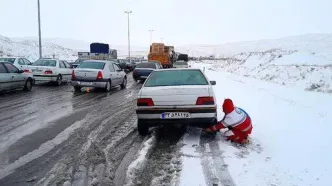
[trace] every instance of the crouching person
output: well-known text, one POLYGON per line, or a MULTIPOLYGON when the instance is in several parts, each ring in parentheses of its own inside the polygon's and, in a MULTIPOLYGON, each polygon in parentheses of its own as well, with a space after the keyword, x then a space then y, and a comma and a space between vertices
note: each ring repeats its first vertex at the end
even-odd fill
POLYGON ((250 116, 242 109, 237 107, 234 107, 234 105, 231 99, 225 99, 223 105, 223 112, 225 113, 225 117, 215 125, 211 126, 205 130, 209 132, 216 131, 220 131, 218 130, 226 128, 230 129, 228 130, 224 133, 228 140, 229 140, 236 143, 243 144, 248 144, 249 140, 248 139, 249 134, 251 134, 252 130, 252 125, 250 116))

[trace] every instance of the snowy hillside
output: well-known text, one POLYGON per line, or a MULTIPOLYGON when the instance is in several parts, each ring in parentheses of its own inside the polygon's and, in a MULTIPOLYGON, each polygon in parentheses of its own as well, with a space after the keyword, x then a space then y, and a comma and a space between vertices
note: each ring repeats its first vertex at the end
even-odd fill
POLYGON ((332 61, 321 56, 317 56, 311 53, 300 52, 295 50, 281 50, 275 49, 262 52, 254 52, 242 53, 222 60, 210 61, 205 61, 203 62, 212 64, 211 69, 218 71, 225 71, 244 76, 268 81, 287 86, 295 86, 305 90, 332 93, 332 61))
POLYGON ((309 34, 305 35, 295 36, 286 37, 278 39, 261 40, 255 41, 249 41, 233 43, 229 43, 218 45, 204 45, 182 46, 177 48, 181 51, 189 53, 189 55, 195 56, 214 55, 222 57, 228 57, 240 53, 256 52, 269 50, 274 49, 293 50, 297 50, 303 52, 309 53, 313 53, 317 56, 321 56, 328 59, 332 59, 332 34, 309 34))
MULTIPOLYGON (((33 61, 37 59, 38 59, 39 55, 38 41, 33 40, 19 39, 11 39, 6 37, 0 36, 0 56, 23 56, 33 61)), ((61 59, 72 60, 77 58, 77 53, 75 50, 69 49, 53 43, 49 42, 43 42, 42 47, 43 45, 43 57, 51 57, 54 53, 56 57, 61 59)))

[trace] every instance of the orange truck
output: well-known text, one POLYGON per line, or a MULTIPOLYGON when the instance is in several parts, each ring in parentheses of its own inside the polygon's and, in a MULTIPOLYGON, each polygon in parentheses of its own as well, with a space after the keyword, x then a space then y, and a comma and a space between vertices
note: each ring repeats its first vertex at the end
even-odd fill
POLYGON ((150 51, 148 57, 148 61, 154 61, 158 62, 165 68, 172 68, 173 66, 173 64, 176 59, 174 56, 175 56, 174 47, 172 46, 165 46, 164 43, 152 43, 152 45, 150 47, 150 51))

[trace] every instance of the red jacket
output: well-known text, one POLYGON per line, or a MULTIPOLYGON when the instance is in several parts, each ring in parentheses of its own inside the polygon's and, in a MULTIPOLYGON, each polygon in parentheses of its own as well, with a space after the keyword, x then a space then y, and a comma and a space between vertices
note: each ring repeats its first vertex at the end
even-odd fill
POLYGON ((252 129, 252 125, 250 117, 241 109, 236 107, 234 107, 233 111, 225 115, 225 117, 215 125, 208 128, 212 131, 216 131, 224 128, 228 128, 234 131, 243 133, 246 135, 252 134, 251 133, 252 129))

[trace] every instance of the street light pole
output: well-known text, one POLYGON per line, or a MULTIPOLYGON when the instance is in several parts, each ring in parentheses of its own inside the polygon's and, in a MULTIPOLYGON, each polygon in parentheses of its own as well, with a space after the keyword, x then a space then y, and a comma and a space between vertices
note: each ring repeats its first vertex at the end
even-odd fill
POLYGON ((41 34, 41 26, 40 11, 40 2, 41 1, 37 0, 38 8, 38 23, 39 37, 39 57, 42 58, 42 49, 41 34))
POLYGON ((152 44, 152 34, 154 30, 149 30, 150 34, 150 44, 152 44))
POLYGON ((128 16, 128 55, 130 61, 130 14, 133 12, 131 11, 125 11, 125 12, 128 16))

